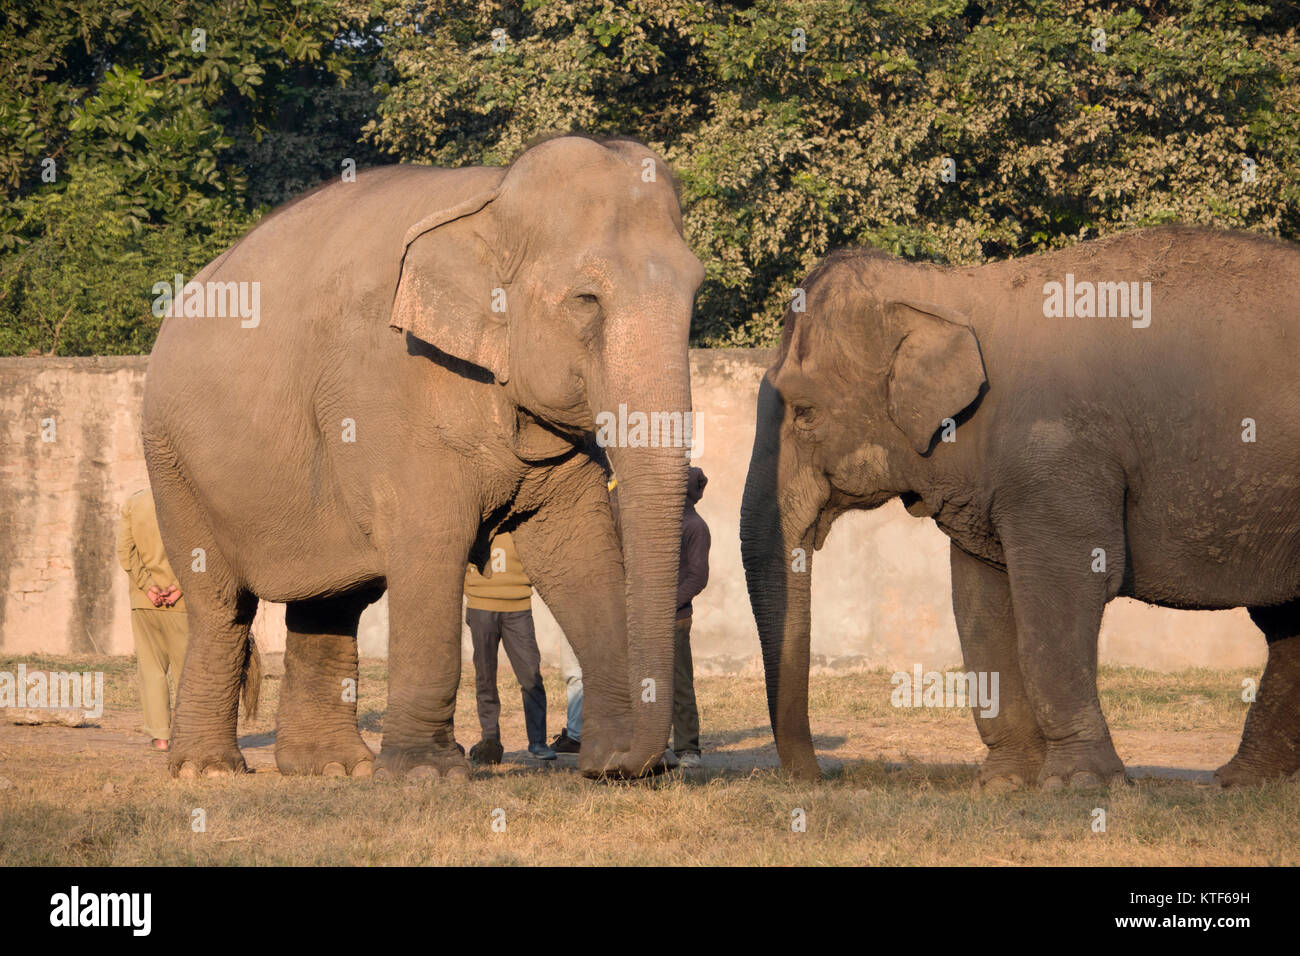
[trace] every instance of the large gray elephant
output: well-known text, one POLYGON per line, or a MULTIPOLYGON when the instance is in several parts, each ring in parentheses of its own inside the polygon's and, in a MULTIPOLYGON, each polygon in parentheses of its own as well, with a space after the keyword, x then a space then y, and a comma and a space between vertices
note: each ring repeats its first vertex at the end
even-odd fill
POLYGON ((1300 248, 1246 233, 1166 226, 1138 231, 1050 253, 968 269, 909 264, 872 251, 838 251, 817 267, 803 286, 806 312, 787 312, 779 353, 761 385, 754 447, 742 508, 742 554, 764 658, 770 715, 783 766, 802 776, 818 774, 808 717, 811 558, 840 514, 900 498, 912 514, 931 517, 951 540, 953 607, 967 669, 1000 673, 1000 711, 975 720, 989 752, 975 787, 1088 786, 1124 778, 1096 693, 1098 632, 1104 606, 1121 594, 1166 607, 1216 609, 1246 606, 1268 641, 1268 663, 1236 756, 1217 773, 1225 786, 1290 774, 1300 769, 1300 323, 1300 248))
POLYGON ((190 641, 178 695, 170 769, 183 777, 244 770, 236 739, 237 691, 248 630, 258 599, 287 603, 285 675, 277 722, 276 761, 286 773, 469 776, 452 728, 461 661, 460 597, 467 558, 482 566, 493 534, 511 529, 526 571, 567 635, 584 669, 585 703, 580 767, 586 775, 638 775, 658 769, 671 721, 674 596, 687 463, 682 447, 609 448, 621 487, 624 548, 615 536, 599 449, 592 442, 598 415, 623 405, 649 413, 689 414, 688 327, 702 266, 685 245, 671 171, 654 153, 635 142, 569 136, 535 145, 506 168, 387 167, 316 190, 282 207, 193 279, 205 303, 186 293, 174 303, 149 360, 142 434, 163 537, 189 605, 190 641), (356 629, 360 611, 386 587, 389 597, 389 692, 381 751, 375 759, 357 732, 355 698, 343 686, 357 677, 356 629))

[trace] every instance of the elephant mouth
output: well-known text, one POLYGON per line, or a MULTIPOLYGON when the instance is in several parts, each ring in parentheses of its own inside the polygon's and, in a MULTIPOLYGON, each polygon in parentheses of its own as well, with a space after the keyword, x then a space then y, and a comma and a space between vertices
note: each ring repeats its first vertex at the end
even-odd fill
POLYGON ((578 444, 582 442, 592 430, 579 423, 570 423, 546 419, 522 407, 519 411, 519 423, 521 427, 528 425, 534 425, 556 435, 578 444))
POLYGON ((914 516, 921 517, 929 517, 932 513, 920 495, 914 492, 903 492, 899 497, 908 513, 914 516))
POLYGON ((522 408, 517 408, 516 425, 513 444, 516 456, 522 461, 533 463, 557 459, 572 453, 586 442, 586 434, 582 429, 558 425, 542 419, 522 408))

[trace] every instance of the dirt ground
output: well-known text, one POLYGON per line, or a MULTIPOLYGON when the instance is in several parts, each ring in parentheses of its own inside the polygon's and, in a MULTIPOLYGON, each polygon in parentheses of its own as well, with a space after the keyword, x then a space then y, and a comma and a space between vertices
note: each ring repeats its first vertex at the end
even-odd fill
MULTIPOLYGON (((798 784, 780 774, 759 676, 698 678, 704 768, 643 784, 595 784, 576 774, 576 756, 545 764, 527 756, 518 686, 503 664, 501 695, 506 762, 463 785, 280 777, 274 763, 274 714, 279 664, 269 659, 263 715, 240 731, 240 743, 252 774, 235 780, 173 781, 162 757, 146 750, 131 658, 27 659, 27 669, 104 669, 108 706, 94 727, 0 725, 0 863, 334 864, 361 863, 978 863, 1218 864, 1295 863, 1300 857, 1300 785, 1283 783, 1241 793, 1211 786, 1212 771, 1234 754, 1246 708, 1239 695, 1245 672, 1191 671, 1173 675, 1106 669, 1101 678, 1103 705, 1134 785, 1118 792, 1028 793, 973 800, 968 787, 984 751, 967 709, 893 708, 887 671, 823 672, 812 677, 810 698, 815 742, 827 779, 820 784, 798 784), (489 826, 492 811, 511 820, 512 841, 489 826), (209 827, 197 835, 189 825, 195 807, 203 807, 209 827), (1112 815, 1106 831, 1094 829, 1098 807, 1112 815), (790 822, 805 812, 805 830, 790 822)), ((385 662, 364 661, 358 716, 364 740, 379 750, 385 701, 385 662)), ((457 737, 467 748, 478 739, 469 668, 457 703, 457 737)), ((550 736, 563 724, 564 694, 558 672, 547 671, 550 736)), ((0 657, 0 671, 17 665, 0 657)))
MULTIPOLYGON (((965 711, 957 721, 898 721, 892 713, 876 719, 856 719, 821 713, 814 719, 815 743, 824 770, 835 771, 847 762, 871 760, 900 764, 979 764, 986 751, 965 711)), ((79 754, 132 764, 163 765, 166 760, 147 751, 139 712, 121 706, 108 708, 90 727, 74 728, 55 726, 0 726, 0 760, 42 753, 54 764, 61 755, 79 754)), ((1210 783, 1214 769, 1232 757, 1240 736, 1240 727, 1229 730, 1192 731, 1113 729, 1115 746, 1133 778, 1152 778, 1210 783)), ((703 746, 706 769, 737 772, 780 766, 770 728, 765 721, 750 728, 704 728, 703 746)), ((506 763, 537 769, 543 766, 526 753, 522 714, 517 695, 504 699, 501 721, 504 742, 518 746, 507 750, 506 763)), ((241 733, 240 744, 249 767, 255 773, 279 774, 274 761, 274 732, 241 733)), ((474 742, 476 723, 471 697, 468 707, 462 699, 457 713, 458 739, 467 747, 474 742)), ((361 713, 362 737, 377 752, 382 738, 380 715, 361 713)), ((564 720, 563 694, 549 704, 550 734, 557 733, 564 720)), ((273 656, 268 662, 269 684, 279 680, 283 666, 273 656)), ((747 686, 751 681, 701 677, 702 690, 719 681, 747 686)), ((563 755, 555 767, 576 769, 576 756, 563 755)), ((555 672, 547 683, 552 688, 563 686, 555 672)), ((503 692, 518 691, 507 676, 503 692)), ((372 661, 367 669, 384 669, 383 661, 372 661)))

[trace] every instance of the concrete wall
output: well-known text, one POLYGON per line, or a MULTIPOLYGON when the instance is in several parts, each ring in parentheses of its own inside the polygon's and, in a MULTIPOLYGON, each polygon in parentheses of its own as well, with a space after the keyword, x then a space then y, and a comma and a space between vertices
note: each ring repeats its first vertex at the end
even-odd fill
MULTIPOLYGON (((118 507, 128 493, 148 483, 137 431, 146 360, 142 358, 46 359, 0 359, 0 423, 4 429, 0 479, 0 649, 6 653, 133 652, 125 576, 117 566, 115 547, 118 507)), ((813 651, 819 664, 948 667, 961 661, 949 599, 947 540, 930 521, 911 518, 896 502, 873 513, 849 515, 839 520, 815 563, 813 651)), ((697 350, 692 353, 693 401, 699 416, 700 464, 710 479, 699 509, 712 531, 711 581, 695 605, 693 641, 698 670, 708 673, 758 667, 758 646, 739 557, 738 512, 752 441, 756 393, 769 353, 744 350, 697 350)), ((1244 612, 1175 612, 1120 599, 1107 608, 1101 639, 1102 661, 1166 670, 1194 666, 1262 666, 1266 648, 1244 612)), ((387 608, 382 600, 362 617, 361 654, 383 657, 387 642, 387 608)), ((254 627, 262 647, 270 651, 283 650, 283 607, 264 606, 254 627)), ((556 663, 559 630, 540 599, 534 599, 540 645, 548 662, 556 663)))

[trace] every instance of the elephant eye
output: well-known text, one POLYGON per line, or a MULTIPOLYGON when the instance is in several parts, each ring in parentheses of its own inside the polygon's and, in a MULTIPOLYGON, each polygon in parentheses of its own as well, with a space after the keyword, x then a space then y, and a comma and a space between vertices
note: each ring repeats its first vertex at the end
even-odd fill
POLYGON ((589 340, 596 335, 601 327, 603 313, 598 296, 594 293, 588 292, 580 292, 573 295, 571 301, 570 313, 578 335, 585 340, 589 340))
POLYGON ((793 415, 793 422, 796 427, 807 429, 813 427, 815 423, 815 410, 813 406, 805 404, 795 404, 792 409, 793 415))

